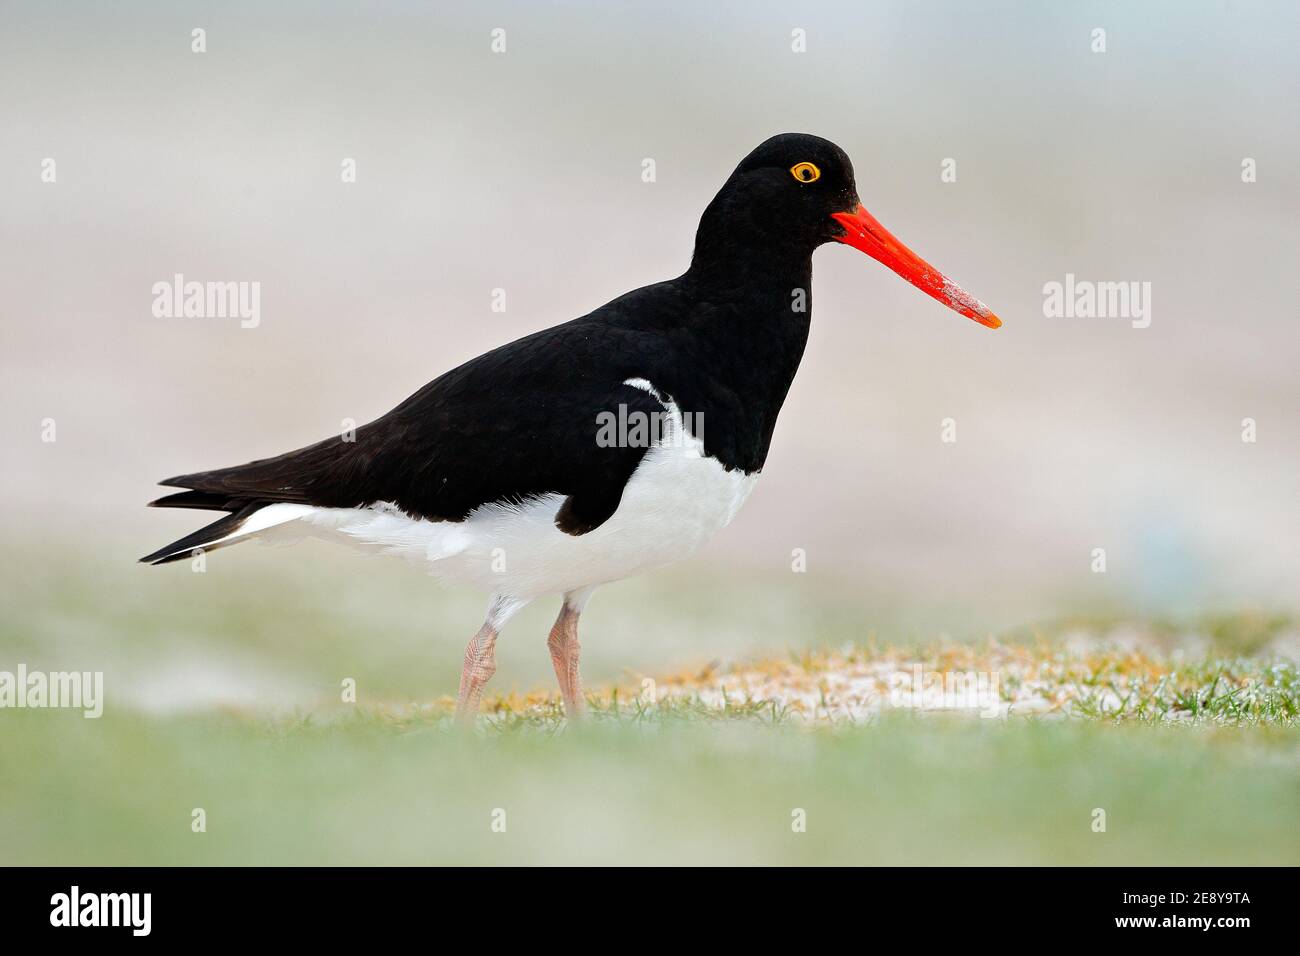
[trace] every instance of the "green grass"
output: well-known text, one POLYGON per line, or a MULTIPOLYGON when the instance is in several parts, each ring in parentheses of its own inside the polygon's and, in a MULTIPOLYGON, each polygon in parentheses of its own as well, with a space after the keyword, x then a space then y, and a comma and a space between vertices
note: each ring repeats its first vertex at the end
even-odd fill
POLYGON ((207 716, 161 721, 121 714, 90 722, 75 715, 27 713, 10 716, 0 755, 0 855, 5 863, 125 864, 728 863, 815 863, 1294 864, 1300 861, 1300 744, 1293 733, 1269 729, 1116 726, 1087 722, 991 721, 897 717, 856 729, 808 731, 768 723, 759 715, 600 722, 581 730, 459 733, 440 719, 391 720, 367 713, 328 723, 207 716), (207 833, 191 833, 191 810, 206 810, 207 833), (807 812, 807 832, 790 829, 796 807, 807 812), (493 811, 506 812, 506 833, 492 832, 493 811), (1106 833, 1092 831, 1096 808, 1106 811, 1106 833))
POLYGON ((1251 659, 1211 659, 1181 664, 1162 674, 1123 674, 1100 668, 1082 681, 1072 707, 1078 715, 1109 720, 1165 721, 1172 720, 1208 721, 1226 724, 1256 724, 1293 726, 1300 717, 1300 670, 1292 663, 1265 663, 1251 659))
POLYGON ((464 645, 482 608, 477 597, 436 590, 424 577, 383 563, 313 554, 293 562, 255 548, 237 564, 212 560, 205 575, 112 565, 32 550, 0 571, 0 668, 104 670, 105 716, 90 721, 71 711, 0 710, 0 864, 837 863, 1300 864, 1300 674, 1279 648, 1296 625, 1284 615, 1249 613, 1173 622, 1083 618, 969 641, 943 641, 834 582, 662 575, 611 587, 584 619, 584 666, 595 710, 588 726, 568 725, 550 692, 555 688, 543 640, 553 607, 530 609, 501 637, 492 704, 473 733, 452 728, 446 712, 464 645), (1045 707, 1007 720, 892 710, 832 720, 836 674, 916 660, 936 669, 990 669, 1001 673, 1003 700, 1039 700, 1045 707), (793 691, 761 698, 742 689, 750 676, 793 691), (339 681, 356 679, 360 703, 341 703, 339 681), (657 703, 638 695, 641 675, 657 678, 657 703), (251 698, 223 702, 216 690, 255 687, 251 698), (206 811, 207 832, 191 832, 193 809, 206 811), (807 832, 791 832, 796 808, 807 812, 807 832), (491 829, 496 809, 506 813, 506 833, 491 829), (1097 809, 1106 811, 1106 832, 1092 829, 1097 809))

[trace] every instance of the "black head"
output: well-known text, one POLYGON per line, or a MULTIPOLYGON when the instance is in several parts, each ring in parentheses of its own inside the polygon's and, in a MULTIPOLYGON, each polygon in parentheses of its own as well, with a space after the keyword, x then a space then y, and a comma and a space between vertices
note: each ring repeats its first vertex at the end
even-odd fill
POLYGON ((808 270, 812 252, 826 241, 848 244, 885 264, 913 285, 963 315, 994 329, 1002 323, 988 308, 910 250, 871 216, 859 201, 852 164, 846 153, 832 142, 810 134, 784 133, 767 139, 742 160, 704 212, 697 233, 692 270, 744 280, 760 271, 784 273, 792 269, 808 270))
POLYGON ((696 245, 755 246, 797 255, 809 255, 817 247, 843 231, 831 217, 834 213, 854 210, 859 205, 851 162, 843 150, 828 140, 810 134, 786 133, 771 137, 747 155, 730 176, 702 216, 696 245))

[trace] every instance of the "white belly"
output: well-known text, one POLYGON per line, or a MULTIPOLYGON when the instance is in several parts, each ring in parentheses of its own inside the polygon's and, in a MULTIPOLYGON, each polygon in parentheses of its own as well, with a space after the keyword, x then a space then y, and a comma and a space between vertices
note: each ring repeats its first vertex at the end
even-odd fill
POLYGON ((388 504, 360 509, 313 509, 301 521, 367 548, 429 562, 434 575, 495 593, 525 600, 613 581, 690 556, 735 517, 757 481, 758 475, 725 470, 717 460, 703 456, 703 442, 685 432, 675 405, 664 403, 676 427, 666 428, 663 440, 648 451, 625 488, 618 509, 604 524, 578 537, 561 532, 553 521, 565 497, 554 493, 517 504, 494 503, 479 507, 462 522, 440 522, 411 518, 388 504))

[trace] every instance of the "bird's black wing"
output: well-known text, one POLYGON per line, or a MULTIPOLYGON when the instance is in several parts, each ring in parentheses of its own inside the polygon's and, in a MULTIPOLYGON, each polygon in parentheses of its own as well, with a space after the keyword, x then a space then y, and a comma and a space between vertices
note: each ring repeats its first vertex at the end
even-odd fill
POLYGON ((355 430, 355 436, 337 436, 292 452, 238 466, 173 477, 160 484, 189 490, 155 501, 165 507, 195 507, 237 511, 250 502, 295 502, 327 507, 355 507, 391 501, 408 514, 429 519, 459 521, 481 505, 554 493, 567 496, 555 522, 564 531, 578 536, 599 526, 616 511, 626 484, 647 451, 647 442, 603 442, 600 416, 639 413, 657 422, 665 407, 647 391, 622 383, 634 374, 635 356, 645 347, 609 348, 610 328, 579 320, 526 337, 487 353, 439 377, 384 416, 355 430))

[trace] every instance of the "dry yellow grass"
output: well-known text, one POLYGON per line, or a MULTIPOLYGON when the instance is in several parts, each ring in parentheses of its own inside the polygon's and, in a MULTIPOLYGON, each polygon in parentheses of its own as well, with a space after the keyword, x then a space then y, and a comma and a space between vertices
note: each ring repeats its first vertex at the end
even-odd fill
MULTIPOLYGON (((1009 644, 990 640, 977 645, 945 644, 922 650, 865 645, 761 659, 728 667, 711 664, 651 677, 636 676, 615 684, 587 690, 595 714, 610 717, 689 711, 699 716, 760 716, 814 725, 866 722, 890 710, 1006 719, 1020 716, 1128 720, 1251 722, 1291 725, 1297 719, 1300 682, 1294 663, 1278 659, 1210 657, 1192 659, 1146 647, 1068 647, 1058 643, 1009 644)), ((563 715, 557 696, 542 689, 489 698, 484 712, 506 720, 551 721, 563 715)), ((449 697, 435 709, 449 708, 449 697)))

